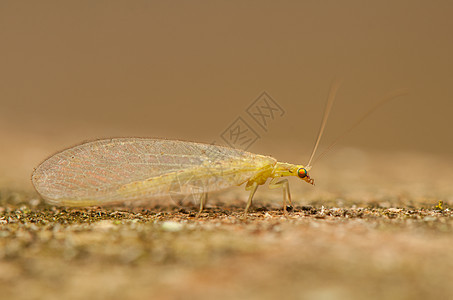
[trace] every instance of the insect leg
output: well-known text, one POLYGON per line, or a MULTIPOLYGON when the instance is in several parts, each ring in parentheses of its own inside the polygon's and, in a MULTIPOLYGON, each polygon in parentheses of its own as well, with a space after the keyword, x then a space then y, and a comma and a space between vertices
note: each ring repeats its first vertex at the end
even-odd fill
POLYGON ((246 190, 250 190, 250 192, 246 207, 244 211, 244 215, 246 215, 252 203, 252 200, 255 193, 258 187, 258 183, 257 182, 253 182, 251 185, 247 185, 246 188, 246 190))
POLYGON ((207 193, 204 193, 200 195, 200 208, 198 214, 197 212, 197 217, 201 215, 202 212, 207 201, 207 193))
POLYGON ((271 189, 282 188, 283 194, 283 208, 286 214, 287 209, 286 206, 286 199, 288 199, 289 205, 293 206, 292 205, 291 196, 290 194, 289 183, 288 179, 274 178, 270 181, 269 185, 269 189, 271 189))

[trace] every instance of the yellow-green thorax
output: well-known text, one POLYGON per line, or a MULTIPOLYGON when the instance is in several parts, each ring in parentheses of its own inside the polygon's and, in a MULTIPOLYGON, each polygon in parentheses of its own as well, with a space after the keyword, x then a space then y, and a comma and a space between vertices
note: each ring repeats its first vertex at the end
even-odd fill
POLYGON ((268 178, 274 179, 273 178, 285 177, 290 176, 296 176, 311 184, 314 184, 314 180, 310 178, 308 172, 310 169, 310 167, 305 167, 302 165, 298 165, 287 163, 277 162, 274 166, 269 168, 265 168, 262 172, 260 172, 255 176, 249 180, 248 185, 251 185, 254 181, 259 185, 265 184, 268 178))
POLYGON ((312 168, 310 167, 305 167, 302 165, 296 165, 287 163, 277 162, 273 169, 272 173, 269 177, 274 178, 289 176, 297 176, 307 182, 307 183, 314 184, 314 180, 309 177, 308 171, 312 168))

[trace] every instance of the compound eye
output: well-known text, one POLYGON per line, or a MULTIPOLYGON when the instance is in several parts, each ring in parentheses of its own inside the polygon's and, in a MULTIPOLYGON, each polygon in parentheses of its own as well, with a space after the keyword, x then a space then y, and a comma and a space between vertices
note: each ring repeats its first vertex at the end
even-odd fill
POLYGON ((308 174, 307 170, 304 168, 299 168, 297 171, 298 176, 301 178, 305 178, 308 174))

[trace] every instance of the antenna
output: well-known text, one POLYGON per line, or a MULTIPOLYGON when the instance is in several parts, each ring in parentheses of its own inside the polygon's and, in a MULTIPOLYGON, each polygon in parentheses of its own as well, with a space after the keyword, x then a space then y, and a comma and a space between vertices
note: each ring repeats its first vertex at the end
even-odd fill
POLYGON ((311 167, 311 163, 318 147, 319 145, 320 140, 322 136, 332 107, 338 90, 341 84, 341 80, 335 79, 332 84, 330 90, 326 105, 324 112, 323 118, 321 124, 316 141, 309 160, 307 164, 306 169, 310 169, 311 167))
POLYGON ((370 115, 379 108, 383 105, 389 101, 394 99, 400 96, 406 95, 409 93, 407 89, 400 89, 390 93, 380 100, 361 117, 349 128, 345 131, 333 141, 331 145, 324 150, 316 159, 315 162, 317 161, 326 154, 343 138, 348 134, 355 128, 370 115))

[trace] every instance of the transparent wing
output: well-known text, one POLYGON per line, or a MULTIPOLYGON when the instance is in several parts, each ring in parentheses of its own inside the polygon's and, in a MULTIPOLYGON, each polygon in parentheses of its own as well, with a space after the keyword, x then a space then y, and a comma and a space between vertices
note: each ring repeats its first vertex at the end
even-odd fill
POLYGON ((49 202, 68 205, 79 205, 98 204, 125 200, 148 199, 175 194, 182 195, 199 192, 206 192, 224 189, 244 182, 263 166, 275 164, 275 159, 235 149, 215 145, 169 140, 130 138, 119 138, 117 139, 99 140, 73 147, 56 154, 45 161, 36 169, 32 176, 33 183, 37 191, 49 202))

